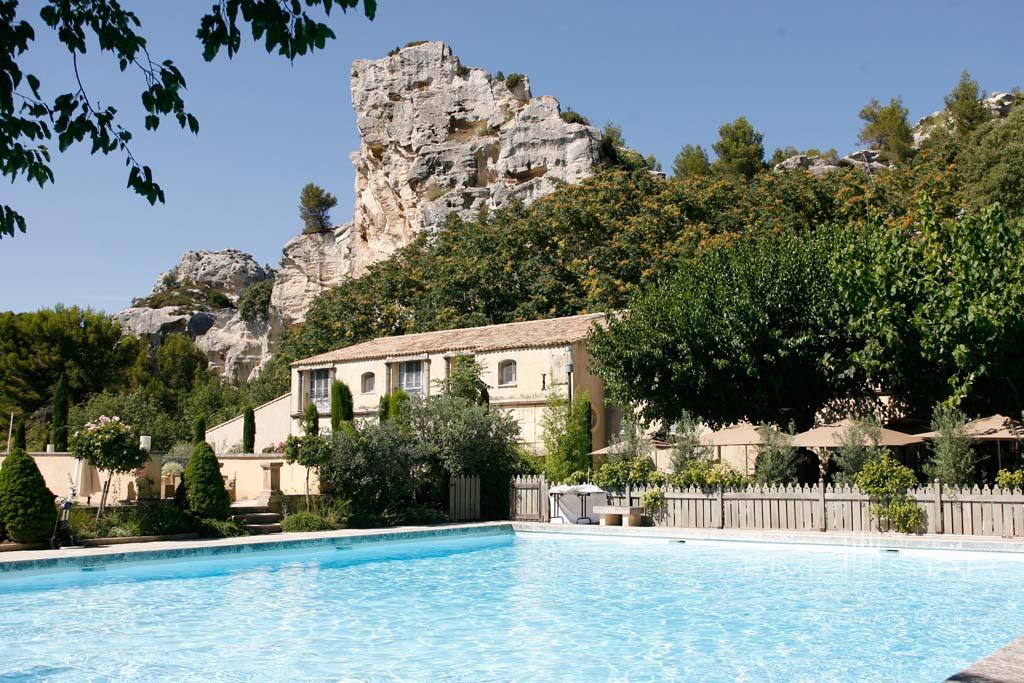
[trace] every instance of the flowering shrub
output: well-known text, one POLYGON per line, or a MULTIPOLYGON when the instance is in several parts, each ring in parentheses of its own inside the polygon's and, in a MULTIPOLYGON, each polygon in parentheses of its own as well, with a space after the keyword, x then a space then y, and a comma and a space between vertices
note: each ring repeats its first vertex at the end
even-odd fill
POLYGON ((83 428, 75 433, 70 440, 70 450, 77 459, 84 460, 98 469, 113 473, 127 473, 142 467, 148 459, 148 453, 139 447, 138 438, 133 429, 116 417, 100 416, 96 421, 85 424, 83 428))

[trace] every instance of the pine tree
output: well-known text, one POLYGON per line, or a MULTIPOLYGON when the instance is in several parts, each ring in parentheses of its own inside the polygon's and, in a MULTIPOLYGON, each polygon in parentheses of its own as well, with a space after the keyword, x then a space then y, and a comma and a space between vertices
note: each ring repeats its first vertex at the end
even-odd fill
POLYGON ((206 419, 202 416, 198 416, 193 423, 193 444, 199 444, 205 442, 206 438, 206 419))
POLYGON ((337 205, 337 199, 327 191, 315 184, 309 183, 301 190, 299 210, 301 218, 304 224, 304 233, 309 234, 331 230, 329 211, 337 205))
POLYGON ((673 176, 677 178, 692 177, 708 175, 711 171, 711 167, 707 153, 702 146, 698 145, 695 146, 687 144, 679 153, 675 158, 673 165, 673 176))
POLYGON ((764 169, 764 159, 763 134, 755 130, 745 117, 741 116, 731 123, 723 124, 719 129, 719 141, 712 145, 718 157, 713 166, 717 172, 751 178, 758 172, 764 169))
POLYGON ((12 449, 18 449, 27 450, 26 443, 26 428, 24 418, 19 418, 16 424, 15 429, 12 449))
POLYGON ((968 71, 964 70, 957 85, 945 98, 945 110, 957 135, 963 135, 968 134, 990 118, 989 112, 981 100, 985 97, 978 83, 970 75, 968 71))
POLYGON ((336 380, 331 384, 331 423, 332 433, 337 433, 341 428, 342 422, 350 422, 353 418, 353 399, 352 394, 348 386, 343 382, 336 380))
POLYGON ((5 459, 0 469, 0 527, 4 527, 11 541, 22 543, 42 543, 50 539, 55 527, 57 515, 53 494, 49 491, 34 459, 21 448, 15 448, 5 459))
POLYGON ((304 418, 304 434, 311 436, 315 436, 319 434, 319 414, 318 409, 315 403, 310 402, 305 409, 304 418))
POLYGON ((883 158, 894 163, 903 161, 913 154, 913 137, 911 128, 907 118, 908 110, 903 106, 901 98, 892 98, 884 108, 876 99, 872 99, 860 112, 859 117, 866 123, 859 134, 859 141, 881 152, 883 158))
POLYGON ((57 452, 66 452, 68 447, 68 421, 69 401, 66 375, 62 372, 55 388, 52 425, 52 442, 57 452))
POLYGON ((243 413, 243 424, 242 451, 245 453, 253 453, 255 446, 255 437, 256 429, 254 411, 251 406, 247 406, 243 413))

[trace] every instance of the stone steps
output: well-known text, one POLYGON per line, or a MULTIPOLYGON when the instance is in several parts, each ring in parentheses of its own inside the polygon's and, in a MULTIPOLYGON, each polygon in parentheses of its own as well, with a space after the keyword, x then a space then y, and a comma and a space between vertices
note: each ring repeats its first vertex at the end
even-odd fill
POLYGON ((251 534, 262 534, 279 533, 281 529, 280 523, 282 519, 281 515, 273 511, 267 506, 245 502, 232 504, 232 519, 240 524, 251 534))

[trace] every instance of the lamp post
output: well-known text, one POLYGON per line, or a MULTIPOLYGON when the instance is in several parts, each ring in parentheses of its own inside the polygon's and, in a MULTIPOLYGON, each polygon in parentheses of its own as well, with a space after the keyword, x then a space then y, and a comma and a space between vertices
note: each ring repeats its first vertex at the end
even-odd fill
POLYGON ((568 400, 571 405, 573 398, 573 372, 574 370, 571 346, 567 346, 565 351, 566 353, 566 363, 565 367, 567 376, 567 388, 568 400))

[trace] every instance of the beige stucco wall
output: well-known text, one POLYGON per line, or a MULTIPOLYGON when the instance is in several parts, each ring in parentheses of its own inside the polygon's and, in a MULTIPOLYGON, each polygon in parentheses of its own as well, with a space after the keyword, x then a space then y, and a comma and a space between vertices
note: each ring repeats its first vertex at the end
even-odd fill
MULTIPOLYGON (((286 394, 254 409, 256 430, 254 444, 255 453, 261 453, 265 447, 282 443, 290 433, 290 406, 291 394, 286 394)), ((207 440, 218 455, 240 450, 243 430, 243 417, 241 415, 208 429, 206 434, 207 440)))
MULTIPOLYGON (((566 346, 516 349, 478 353, 473 356, 483 369, 481 378, 488 386, 492 405, 509 411, 520 425, 522 443, 538 451, 542 450, 542 419, 547 401, 554 391, 563 396, 567 396, 566 346), (499 385, 498 365, 509 360, 516 362, 516 381, 508 385, 499 385)), ((317 367, 332 370, 332 377, 347 384, 353 394, 355 419, 376 419, 380 396, 397 386, 397 363, 406 360, 421 360, 425 362, 423 382, 426 396, 441 392, 435 381, 445 379, 449 353, 363 360, 340 363, 327 363, 317 367), (362 379, 365 373, 373 373, 375 378, 374 391, 362 393, 362 379), (388 362, 396 369, 388 375, 388 362)), ((596 449, 608 444, 608 412, 604 405, 603 383, 590 371, 590 357, 584 341, 571 344, 574 364, 573 389, 575 395, 585 391, 590 397, 594 415, 593 444, 596 449)), ((309 379, 312 368, 292 368, 292 389, 290 401, 291 433, 301 433, 301 416, 308 402, 309 379)), ((322 406, 320 421, 321 430, 329 429, 329 402, 322 406)), ((257 418, 257 435, 261 429, 257 418)))
MULTIPOLYGON (((76 501, 82 503, 98 503, 103 485, 108 475, 100 472, 83 461, 78 460, 69 453, 30 453, 51 492, 60 498, 68 498, 73 487, 77 485, 76 501)), ((109 496, 109 502, 135 500, 138 496, 140 486, 150 486, 152 491, 156 492, 156 486, 159 481, 162 459, 157 455, 153 455, 145 466, 145 478, 148 483, 139 480, 134 473, 115 475, 112 481, 109 496)), ((4 454, 0 456, 0 467, 5 458, 4 454)))
MULTIPOLYGON (((234 483, 236 500, 254 500, 265 496, 269 491, 266 486, 266 475, 264 465, 280 464, 280 491, 286 494, 303 494, 305 490, 306 467, 285 463, 281 457, 244 455, 220 455, 219 459, 221 463, 221 471, 229 488, 234 483)), ((319 493, 318 476, 315 471, 309 474, 310 493, 319 493)))

